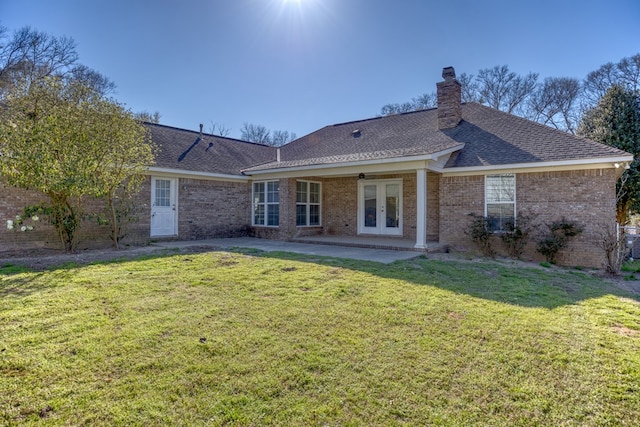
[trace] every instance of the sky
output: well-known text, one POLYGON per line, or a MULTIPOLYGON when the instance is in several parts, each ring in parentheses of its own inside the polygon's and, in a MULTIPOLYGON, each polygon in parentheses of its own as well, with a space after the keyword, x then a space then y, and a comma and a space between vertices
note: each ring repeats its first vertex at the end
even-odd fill
POLYGON ((68 36, 75 40, 80 61, 116 82, 115 98, 133 111, 159 111, 161 124, 198 131, 201 122, 208 131, 214 123, 229 129, 229 137, 239 138, 243 123, 260 124, 272 130, 286 130, 300 137, 328 125, 375 117, 384 104, 406 101, 434 90, 444 67, 453 66, 457 73, 477 74, 478 70, 504 64, 517 73, 539 72, 540 77, 575 77, 581 79, 603 64, 640 53, 640 1, 633 0, 195 0, 0 0, 0 24, 12 32, 26 25, 54 36, 68 36))

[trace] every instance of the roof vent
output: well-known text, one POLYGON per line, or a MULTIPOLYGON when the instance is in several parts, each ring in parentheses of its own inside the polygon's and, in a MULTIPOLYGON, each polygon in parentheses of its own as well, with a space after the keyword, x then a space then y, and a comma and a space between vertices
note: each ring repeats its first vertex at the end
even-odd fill
POLYGON ((359 138, 361 135, 361 131, 359 129, 355 129, 357 130, 352 131, 352 136, 355 138, 359 138))

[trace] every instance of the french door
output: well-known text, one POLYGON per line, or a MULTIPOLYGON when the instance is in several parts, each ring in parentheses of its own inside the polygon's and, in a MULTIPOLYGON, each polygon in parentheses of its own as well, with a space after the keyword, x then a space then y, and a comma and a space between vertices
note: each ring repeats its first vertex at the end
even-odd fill
POLYGON ((398 180, 360 180, 358 190, 358 234, 364 234, 389 235, 402 235, 402 179, 398 180))

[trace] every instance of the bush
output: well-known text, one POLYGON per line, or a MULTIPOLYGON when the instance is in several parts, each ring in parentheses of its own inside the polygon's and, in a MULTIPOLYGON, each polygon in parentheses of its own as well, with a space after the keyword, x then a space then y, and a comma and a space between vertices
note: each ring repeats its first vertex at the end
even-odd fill
POLYGON ((611 275, 615 276, 619 275, 622 269, 622 265, 630 251, 630 249, 626 243, 626 235, 621 228, 620 232, 617 229, 610 226, 600 226, 596 233, 597 237, 596 244, 599 248, 603 250, 605 254, 606 260, 603 266, 606 272, 611 275))
POLYGON ((472 218, 465 232, 471 239, 485 256, 493 257, 497 254, 493 246, 493 234, 490 230, 489 225, 489 221, 487 217, 472 213, 468 215, 472 218))
POLYGON ((532 215, 518 212, 516 222, 509 222, 505 224, 505 232, 499 235, 506 248, 509 255, 514 258, 520 258, 532 234, 536 228, 532 225, 533 219, 532 215))
POLYGON ((537 243, 537 251, 545 256, 546 260, 551 263, 555 263, 557 255, 566 245, 569 238, 574 237, 581 233, 584 228, 576 222, 568 220, 563 217, 560 221, 556 221, 550 224, 546 224, 548 232, 539 239, 537 243))

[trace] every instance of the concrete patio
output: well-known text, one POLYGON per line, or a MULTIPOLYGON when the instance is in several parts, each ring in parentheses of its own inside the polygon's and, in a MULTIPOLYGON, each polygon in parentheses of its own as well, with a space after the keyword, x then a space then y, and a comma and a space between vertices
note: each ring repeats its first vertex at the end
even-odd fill
POLYGON ((383 263, 389 263, 400 260, 404 260, 416 257, 425 252, 446 251, 446 246, 435 243, 426 251, 413 248, 414 242, 400 239, 349 237, 317 236, 310 238, 298 239, 294 241, 283 241, 246 237, 209 239, 205 240, 157 242, 153 245, 171 248, 178 248, 192 246, 210 246, 220 248, 248 248, 271 252, 289 252, 317 256, 323 256, 371 261, 383 263))

